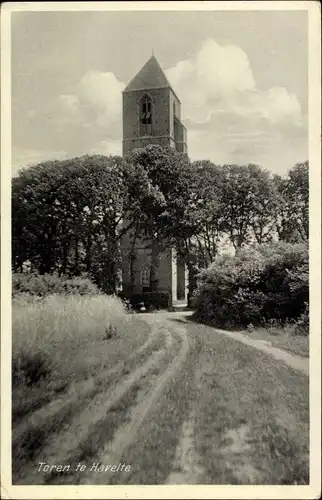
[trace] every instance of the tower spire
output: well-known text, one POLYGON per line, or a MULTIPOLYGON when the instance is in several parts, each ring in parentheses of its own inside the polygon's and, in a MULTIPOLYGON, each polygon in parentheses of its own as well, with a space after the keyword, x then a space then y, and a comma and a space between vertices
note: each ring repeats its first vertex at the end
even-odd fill
POLYGON ((152 48, 152 56, 154 56, 154 48, 152 48))
POLYGON ((130 82, 124 90, 124 92, 142 89, 163 88, 167 88, 171 87, 164 73, 154 55, 154 48, 153 50, 153 54, 137 74, 130 82))

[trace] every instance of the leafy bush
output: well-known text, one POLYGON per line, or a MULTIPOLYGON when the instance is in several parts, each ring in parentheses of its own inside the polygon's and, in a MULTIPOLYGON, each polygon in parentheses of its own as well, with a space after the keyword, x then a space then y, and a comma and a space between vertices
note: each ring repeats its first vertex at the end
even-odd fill
POLYGON ((41 352, 37 351, 33 352, 29 351, 21 351, 18 356, 13 358, 12 367, 12 380, 14 388, 17 384, 23 383, 28 386, 31 386, 38 383, 41 379, 46 379, 51 372, 51 367, 49 363, 47 358, 41 352))
POLYGON ((295 333, 301 335, 307 335, 309 331, 309 306, 307 302, 305 305, 305 309, 296 323, 295 329, 295 333))
POLYGON ((83 276, 70 278, 63 276, 59 276, 55 274, 47 274, 41 275, 34 273, 13 273, 12 290, 13 296, 23 293, 24 294, 29 294, 33 296, 38 296, 42 297, 53 294, 76 295, 74 294, 85 295, 94 295, 99 293, 99 291, 95 284, 91 282, 88 278, 83 276))
POLYGON ((309 294, 309 281, 308 248, 306 244, 297 244, 281 243, 265 244, 241 250, 234 256, 222 255, 206 270, 199 275, 199 283, 194 297, 195 315, 196 319, 219 326, 231 327, 263 324, 275 320, 282 324, 300 318, 305 312, 309 294))

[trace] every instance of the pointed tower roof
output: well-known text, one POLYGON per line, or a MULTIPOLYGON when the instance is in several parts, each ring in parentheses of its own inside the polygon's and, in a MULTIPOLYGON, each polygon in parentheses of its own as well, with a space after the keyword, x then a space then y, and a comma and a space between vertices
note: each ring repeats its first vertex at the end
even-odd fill
POLYGON ((152 55, 142 68, 126 87, 123 92, 134 91, 143 89, 164 88, 172 88, 168 81, 163 71, 154 55, 152 55))

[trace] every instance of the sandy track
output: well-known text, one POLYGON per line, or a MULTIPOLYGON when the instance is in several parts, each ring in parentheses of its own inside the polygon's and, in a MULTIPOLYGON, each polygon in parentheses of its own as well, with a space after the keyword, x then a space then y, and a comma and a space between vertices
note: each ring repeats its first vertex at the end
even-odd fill
POLYGON ((222 330, 216 328, 213 330, 222 335, 224 335, 243 344, 250 346, 263 352, 284 363, 293 369, 301 372, 308 376, 309 374, 309 358, 305 358, 291 353, 283 349, 277 348, 262 340, 253 339, 242 333, 238 332, 222 330))
POLYGON ((185 484, 190 485, 202 483, 202 478, 204 474, 204 469, 202 465, 202 459, 196 450, 195 441, 195 433, 194 426, 196 417, 193 409, 182 425, 173 466, 173 470, 169 475, 166 481, 166 484, 185 484))
MULTIPOLYGON (((170 365, 160 377, 142 403, 134 411, 129 424, 122 428, 117 434, 110 450, 114 457, 121 456, 124 450, 130 443, 130 437, 135 435, 135 431, 141 424, 150 407, 157 398, 162 388, 185 355, 187 348, 187 341, 182 335, 176 335, 169 329, 164 327, 164 321, 153 321, 151 334, 147 341, 133 354, 99 376, 99 384, 103 386, 97 389, 98 379, 92 379, 87 382, 80 395, 74 388, 74 394, 70 392, 62 398, 36 412, 16 429, 14 439, 18 440, 28 425, 38 425, 43 420, 50 419, 68 407, 75 407, 76 413, 69 422, 65 423, 42 450, 38 460, 22 469, 16 484, 41 484, 49 479, 37 468, 39 462, 51 464, 68 464, 75 460, 91 429, 106 417, 139 382, 148 386, 147 393, 156 377, 148 377, 148 373, 162 371, 161 361, 165 358, 170 365), (80 408, 83 399, 86 403, 85 408, 80 408), (182 345, 177 355, 178 343, 182 345), (107 381, 104 389, 104 380, 107 381)), ((103 455, 107 453, 106 448, 102 442, 103 455)))
MULTIPOLYGON (((98 377, 92 377, 84 381, 72 384, 69 390, 58 398, 35 411, 30 415, 25 417, 22 422, 15 426, 14 439, 19 440, 27 427, 34 424, 38 425, 49 418, 53 418, 68 405, 75 405, 80 396, 85 399, 92 394, 93 398, 99 389, 99 383, 102 381, 111 381, 115 377, 121 374, 129 362, 134 360, 141 354, 147 351, 156 340, 160 334, 159 330, 154 327, 147 339, 136 351, 126 358, 116 363, 113 367, 101 372, 98 377)), ((167 337, 166 342, 169 342, 167 337)))
MULTIPOLYGON (((168 343, 167 347, 171 347, 174 332, 180 340, 180 346, 165 370, 158 375, 155 380, 151 381, 147 394, 141 400, 132 410, 129 422, 119 428, 114 437, 112 442, 108 443, 99 456, 95 457, 95 462, 106 464, 118 464, 135 439, 138 431, 151 409, 161 396, 166 385, 179 369, 186 358, 189 348, 189 343, 186 332, 184 327, 169 328, 169 326, 165 320, 154 316, 153 321, 154 325, 159 325, 167 335, 168 343)), ((81 482, 84 484, 106 484, 106 475, 89 473, 82 476, 81 482)), ((150 318, 146 316, 148 322, 150 318)))
POLYGON ((75 398, 64 405, 62 399, 53 410, 48 411, 49 405, 36 412, 37 418, 45 420, 59 411, 59 403, 64 408, 75 405, 74 412, 66 417, 60 429, 56 429, 34 459, 22 467, 15 484, 83 484, 87 485, 106 484, 258 484, 257 461, 262 462, 262 477, 293 478, 292 471, 297 467, 302 481, 305 476, 306 400, 305 370, 293 360, 285 363, 285 356, 275 355, 260 342, 243 342, 242 335, 213 335, 217 330, 195 325, 179 313, 155 313, 141 316, 151 327, 151 336, 137 351, 88 383, 82 394, 84 399, 75 393, 75 398), (270 453, 263 451, 262 432, 268 433, 273 449, 277 448, 276 429, 281 433, 282 447, 294 449, 303 462, 293 465, 292 458, 285 459, 283 475, 270 453), (71 469, 65 474, 47 474, 36 469, 39 461, 51 464, 71 464, 71 469), (130 464, 131 472, 96 471, 92 464, 108 466, 130 464), (288 428, 294 412, 294 433, 280 426, 280 419, 285 417, 288 428), (264 404, 269 423, 260 415, 264 404), (75 470, 78 463, 85 464, 85 470, 75 470), (290 365, 280 370, 279 362, 290 365), (265 374, 265 366, 269 371, 271 382, 265 374), (250 349, 240 344, 246 344, 257 349, 250 349), (95 392, 95 385, 99 380, 99 388, 95 392), (275 408, 279 400, 279 411, 275 408), (257 368, 253 374, 254 363, 257 368))
MULTIPOLYGON (((309 358, 303 357, 292 353, 283 349, 278 348, 265 341, 251 338, 242 332, 223 330, 214 327, 214 332, 224 335, 243 344, 250 346, 263 352, 284 363, 293 369, 301 372, 308 376, 309 374, 309 358)), ((185 312, 176 314, 182 317, 181 321, 189 324, 186 318, 193 313, 190 312, 185 312)))

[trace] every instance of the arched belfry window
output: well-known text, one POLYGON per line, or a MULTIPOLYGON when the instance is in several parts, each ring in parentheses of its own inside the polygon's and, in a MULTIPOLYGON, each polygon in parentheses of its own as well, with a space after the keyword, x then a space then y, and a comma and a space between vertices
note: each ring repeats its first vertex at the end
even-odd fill
POLYGON ((150 96, 148 95, 144 95, 140 101, 140 136, 149 135, 153 134, 152 133, 152 100, 150 96))

